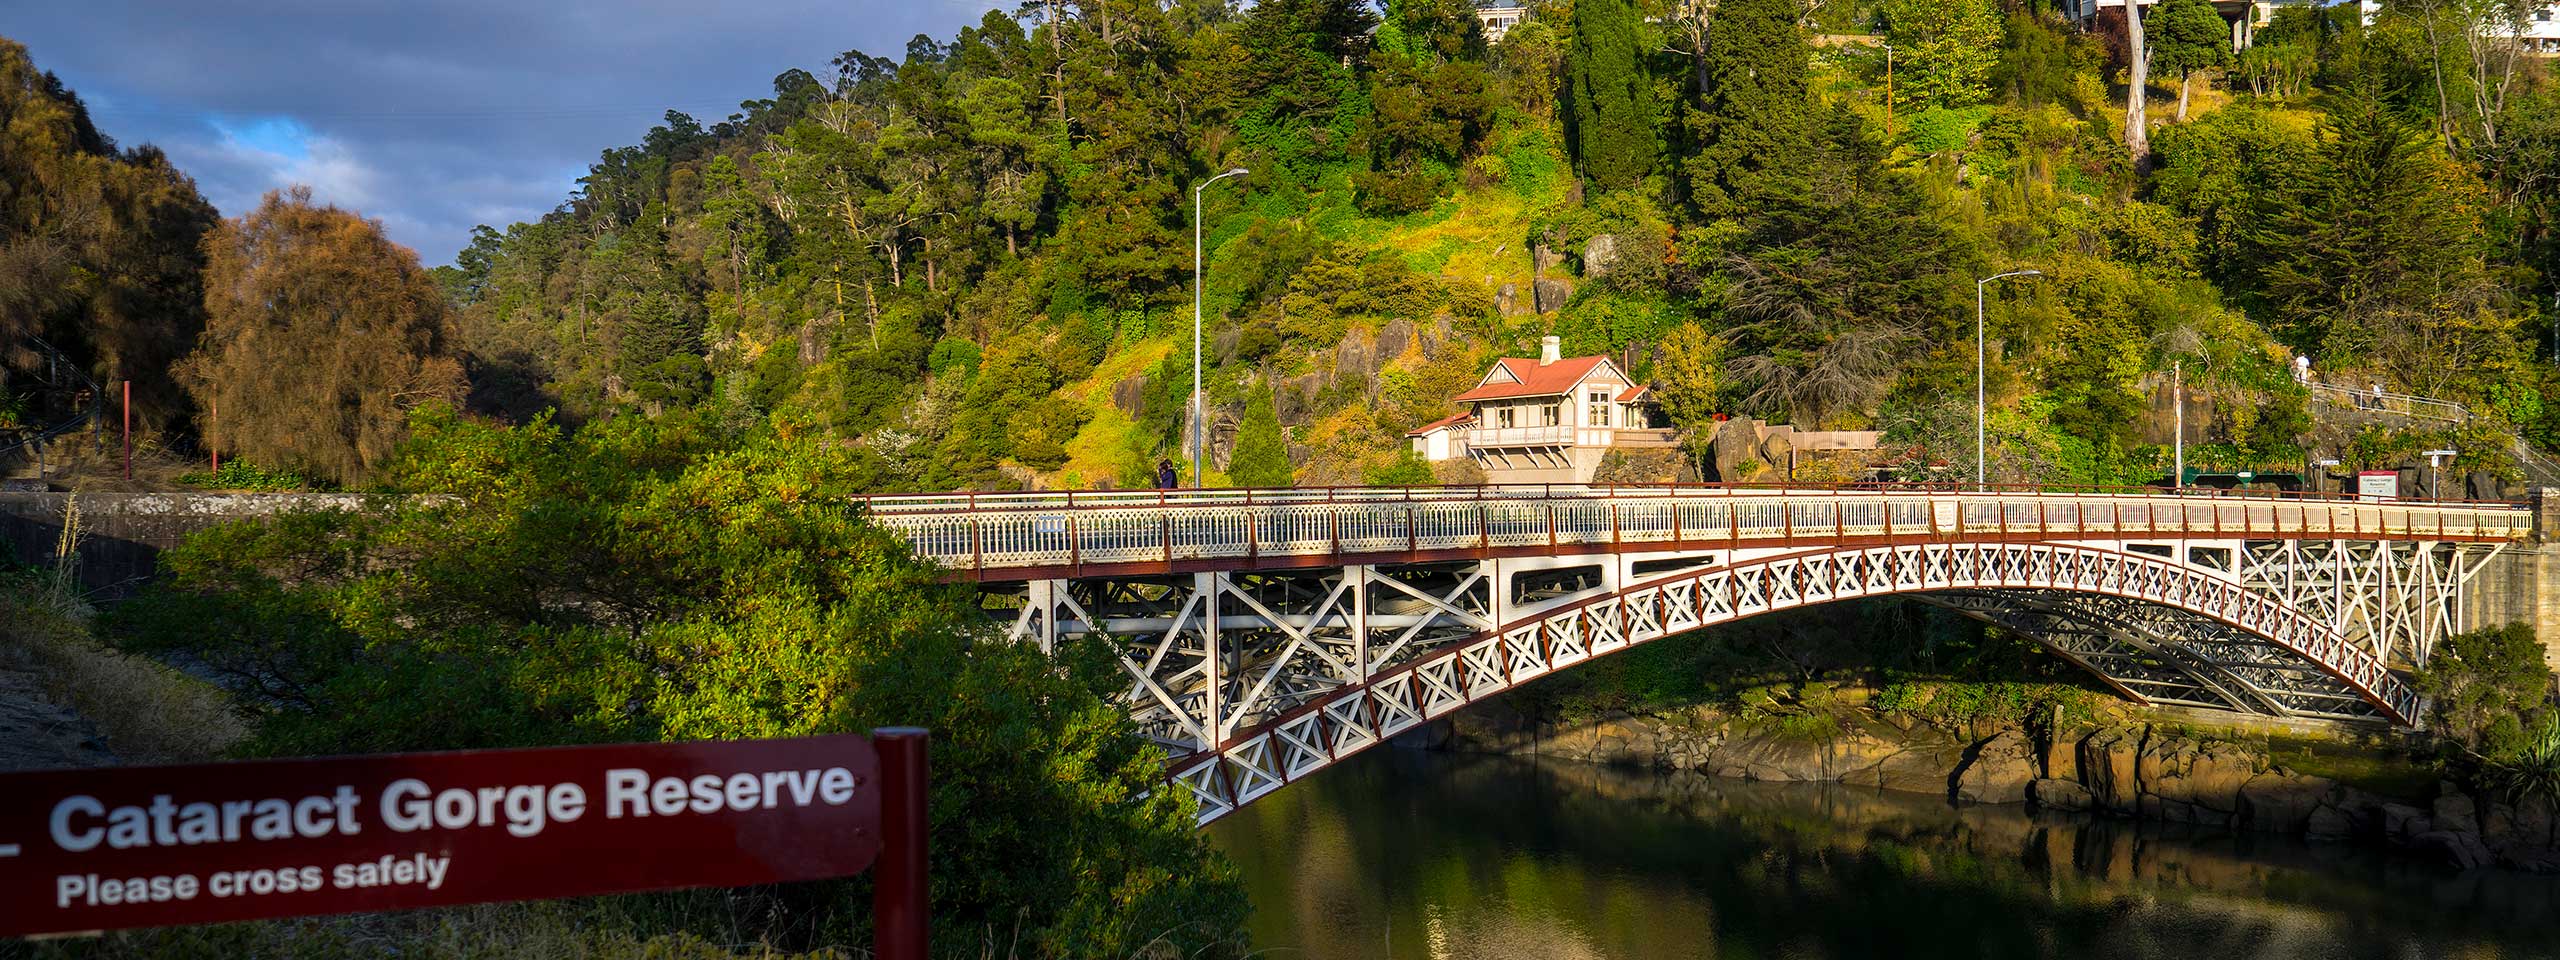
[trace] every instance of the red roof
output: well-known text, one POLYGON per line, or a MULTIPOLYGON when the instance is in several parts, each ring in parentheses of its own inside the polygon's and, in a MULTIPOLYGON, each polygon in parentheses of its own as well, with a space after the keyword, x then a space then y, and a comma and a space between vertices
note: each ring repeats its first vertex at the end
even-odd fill
POLYGON ((1560 359, 1553 363, 1542 365, 1531 359, 1505 358, 1498 363, 1519 382, 1512 383, 1490 382, 1457 395, 1453 399, 1459 402, 1512 398, 1560 395, 1570 392, 1579 382, 1599 365, 1609 360, 1604 355, 1560 359))
POLYGON ((1637 401, 1649 391, 1649 385, 1636 385, 1617 396, 1616 402, 1624 403, 1637 401))
POLYGON ((1462 412, 1441 419, 1408 432, 1405 436, 1410 437, 1423 436, 1435 431, 1452 426, 1474 418, 1474 414, 1470 412, 1462 412))

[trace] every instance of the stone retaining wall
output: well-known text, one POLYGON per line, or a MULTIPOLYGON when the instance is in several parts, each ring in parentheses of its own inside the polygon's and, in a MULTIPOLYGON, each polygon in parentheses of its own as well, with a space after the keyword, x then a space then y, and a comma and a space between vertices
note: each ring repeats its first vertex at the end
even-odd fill
POLYGON ((89 590, 109 596, 124 595, 155 574, 158 552, 181 542, 187 534, 226 522, 306 509, 352 509, 365 504, 367 497, 351 494, 239 493, 95 493, 91 494, 0 492, 0 532, 4 532, 14 559, 21 564, 44 566, 53 564, 66 520, 76 506, 80 581, 89 590))

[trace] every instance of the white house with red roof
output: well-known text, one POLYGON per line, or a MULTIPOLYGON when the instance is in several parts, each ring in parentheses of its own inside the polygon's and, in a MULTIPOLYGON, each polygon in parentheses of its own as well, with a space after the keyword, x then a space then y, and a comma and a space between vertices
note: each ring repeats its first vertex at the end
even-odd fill
POLYGON ((1608 356, 1561 358, 1559 337, 1544 337, 1539 359, 1503 358, 1474 387, 1452 398, 1469 409, 1407 433, 1415 453, 1429 462, 1469 458, 1481 465, 1491 482, 1589 482, 1609 449, 1673 446, 1676 441, 1672 431, 1661 427, 1646 385, 1635 384, 1608 356))

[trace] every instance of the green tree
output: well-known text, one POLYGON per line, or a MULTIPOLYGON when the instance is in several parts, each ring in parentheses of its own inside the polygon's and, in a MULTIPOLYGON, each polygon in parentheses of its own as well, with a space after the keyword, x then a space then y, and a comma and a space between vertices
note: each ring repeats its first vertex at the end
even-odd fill
POLYGON ((2230 26, 2216 10, 2211 0, 2165 0, 2157 8, 2149 25, 2152 67, 2176 73, 2180 80, 2176 120, 2183 122, 2187 119, 2192 83, 2196 72, 2229 66, 2234 61, 2230 26))
MULTIPOLYGON (((800 736, 910 723, 932 729, 932 911, 945 948, 972 955, 982 941, 1028 956, 1126 958, 1162 942, 1186 956, 1233 940, 1246 910, 1233 870, 1200 838, 1181 790, 1166 789, 1161 752, 1138 735, 1117 699, 1123 679, 1113 655, 1095 643, 1044 657, 1033 645, 972 642, 973 603, 891 536, 840 505, 875 481, 871 467, 844 446, 802 432, 726 437, 701 415, 619 419, 566 436, 546 421, 508 430, 428 409, 384 480, 408 494, 373 511, 295 514, 213 530, 166 554, 171 582, 119 614, 115 625, 141 649, 184 654, 232 678, 243 708, 259 719, 252 752, 281 755, 614 741, 800 736)), ((747 908, 719 911, 723 940, 860 947, 868 880, 741 892, 747 908)))
POLYGON ((1232 482, 1244 487, 1286 487, 1294 485, 1294 471, 1287 447, 1286 437, 1276 416, 1273 398, 1269 387, 1255 389, 1247 403, 1227 472, 1232 482))
POLYGON ((2417 671, 2413 684, 2427 700, 2427 721, 2435 730, 2486 756, 2496 757, 2512 754, 2525 746, 2528 732, 2536 729, 2539 717, 2549 711, 2554 676, 2544 662, 2543 649, 2532 628, 2521 623, 2480 629, 2448 637, 2437 645, 2426 665, 2417 671))
POLYGON ((1644 69, 1645 52, 1639 34, 1641 17, 1631 0, 1579 0, 1572 7, 1571 42, 1566 61, 1565 127, 1573 161, 1591 185, 1603 191, 1636 188, 1652 173, 1655 158, 1657 117, 1652 84, 1644 69))
POLYGON ((1685 162, 1692 204, 1714 216, 1730 215, 1764 197, 1800 193, 1816 127, 1806 77, 1812 50, 1800 21, 1802 5, 1794 0, 1728 0, 1715 10, 1713 39, 1704 56, 1700 102, 1687 118, 1697 149, 1685 162))
POLYGON ((206 241, 205 330, 197 350, 176 371, 182 385, 201 404, 222 411, 207 431, 208 440, 253 462, 349 484, 388 460, 405 434, 407 411, 429 401, 459 401, 463 384, 444 297, 413 252, 389 242, 378 223, 337 208, 313 205, 307 187, 286 194, 270 192, 255 211, 223 223, 206 241))
POLYGON ((1922 107, 1962 108, 1985 102, 1990 96, 1989 78, 2000 61, 2004 26, 1996 0, 1885 0, 1881 11, 1902 67, 1903 101, 1922 107))
POLYGON ((1374 486, 1415 486, 1430 485, 1436 482, 1436 476, 1429 462, 1408 447, 1383 466, 1367 471, 1364 475, 1364 482, 1374 486))
POLYGON ((2257 281, 2277 331, 2302 348, 2316 348, 2331 366, 2371 364, 2405 387, 2440 396, 2479 371, 2497 368, 2519 349, 2505 294, 2489 276, 2481 185, 2439 151, 2428 135, 2376 97, 2368 85, 2331 92, 2314 163, 2283 192, 2262 197, 2251 244, 2264 253, 2257 281))

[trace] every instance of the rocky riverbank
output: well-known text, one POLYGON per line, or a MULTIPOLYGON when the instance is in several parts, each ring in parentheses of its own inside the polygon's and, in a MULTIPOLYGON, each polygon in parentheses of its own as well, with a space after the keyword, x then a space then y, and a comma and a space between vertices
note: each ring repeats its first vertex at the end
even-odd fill
POLYGON ((2339 737, 2286 738, 2210 728, 2126 708, 2065 720, 2056 709, 2051 722, 1933 720, 1923 711, 1879 710, 1864 691, 1826 692, 1819 702, 1732 707, 1701 706, 1651 715, 1616 715, 1581 722, 1531 715, 1497 701, 1461 712, 1434 726, 1429 745, 1454 751, 1530 755, 1759 781, 1828 782, 1939 796, 1959 804, 2029 803, 2045 808, 2386 846, 2457 869, 2499 868, 2560 874, 2560 825, 2548 800, 2516 805, 2433 778, 2419 761, 2379 745, 2354 745, 2339 737), (2321 774, 2352 766, 2355 776, 2321 774))

